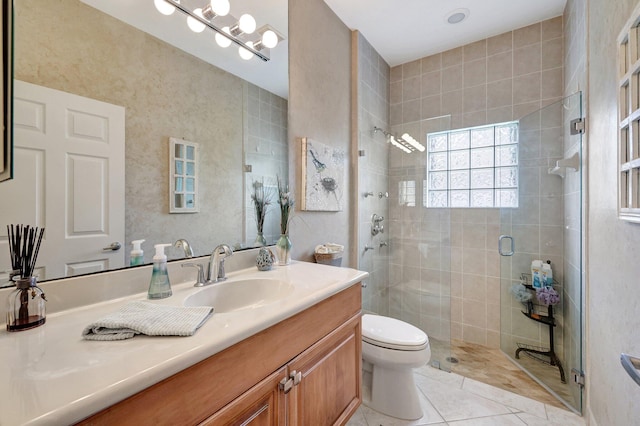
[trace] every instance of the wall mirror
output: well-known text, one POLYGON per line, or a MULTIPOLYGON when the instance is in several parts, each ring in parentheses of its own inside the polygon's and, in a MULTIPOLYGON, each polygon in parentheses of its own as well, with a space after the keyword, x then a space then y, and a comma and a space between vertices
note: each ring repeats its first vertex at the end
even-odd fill
MULTIPOLYGON (((5 229, 7 224, 27 224, 46 228, 37 268, 40 281, 128 266, 132 240, 143 240, 145 264, 151 261, 153 245, 187 239, 196 257, 208 254, 222 241, 238 248, 252 247, 257 235, 250 195, 255 182, 275 182, 276 175, 287 176, 287 86, 287 12, 287 0, 266 1, 259 5, 247 0, 231 1, 231 13, 238 16, 246 12, 253 14, 259 27, 268 23, 286 37, 271 53, 271 62, 239 59, 236 49, 227 52, 215 43, 213 33, 194 34, 187 28, 184 15, 161 16, 151 0, 128 1, 62 0, 48 6, 44 14, 42 0, 14 0, 14 31, 15 179, 0 184, 0 282, 6 282, 10 265, 5 229), (198 143, 199 212, 189 214, 171 214, 169 206, 170 179, 169 150, 170 137, 198 143), (180 40, 162 40, 166 35, 154 32, 159 28, 180 40), (113 242, 119 242, 121 247, 113 251, 113 242)), ((265 232, 268 244, 276 241, 279 217, 274 205, 266 219, 265 232)), ((184 250, 178 247, 166 250, 170 259, 184 258, 184 250)))
POLYGON ((12 4, 9 0, 2 3, 2 20, 0 20, 0 43, 2 46, 2 84, 0 84, 0 97, 2 101, 0 104, 0 111, 3 117, 2 130, 2 141, 0 144, 0 182, 8 180, 13 177, 13 171, 12 162, 13 158, 12 143, 11 109, 12 71, 13 70, 11 50, 12 42, 12 4))

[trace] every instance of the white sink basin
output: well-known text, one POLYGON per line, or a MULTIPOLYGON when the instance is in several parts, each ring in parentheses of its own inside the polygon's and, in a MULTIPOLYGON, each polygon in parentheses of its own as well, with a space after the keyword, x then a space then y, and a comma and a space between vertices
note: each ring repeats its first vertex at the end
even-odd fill
POLYGON ((273 279, 245 279, 239 280, 227 281, 211 285, 187 297, 184 303, 185 306, 210 306, 214 308, 214 313, 221 313, 230 312, 247 309, 255 309, 272 303, 282 299, 291 294, 295 287, 289 283, 273 279))

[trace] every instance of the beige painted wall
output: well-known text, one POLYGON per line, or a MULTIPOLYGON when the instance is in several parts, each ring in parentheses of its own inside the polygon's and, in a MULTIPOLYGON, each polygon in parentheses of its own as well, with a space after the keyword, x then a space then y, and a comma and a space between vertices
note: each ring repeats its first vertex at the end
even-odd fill
POLYGON ((592 423, 602 425, 636 425, 640 416, 640 389, 621 367, 619 360, 621 351, 640 357, 640 328, 638 278, 640 274, 640 226, 617 219, 617 97, 616 38, 639 1, 635 0, 589 0, 588 5, 588 138, 589 161, 588 194, 587 333, 586 337, 588 408, 592 423))
POLYGON ((307 137, 327 145, 345 150, 351 162, 351 32, 322 0, 293 1, 289 0, 289 129, 290 187, 296 198, 296 212, 291 224, 291 237, 293 244, 292 258, 312 261, 314 248, 318 244, 333 242, 346 245, 342 266, 355 266, 349 253, 353 239, 352 208, 353 197, 351 164, 347 165, 349 170, 346 182, 344 208, 342 212, 300 212, 301 152, 299 138, 307 137))
MULTIPOLYGON (((243 80, 179 50, 75 0, 59 0, 56 7, 48 7, 46 13, 42 13, 42 0, 21 0, 16 2, 15 75, 18 79, 126 107, 126 243, 136 239, 147 239, 143 245, 146 261, 150 262, 153 255, 153 244, 171 242, 179 238, 187 238, 198 254, 210 253, 214 246, 223 242, 231 244, 242 241, 244 204, 242 174, 245 106, 242 91, 256 91, 243 80), (200 214, 168 214, 168 140, 170 136, 200 143, 200 214)), ((250 135, 261 134, 260 140, 251 138, 249 146, 254 148, 278 140, 286 140, 286 100, 271 95, 253 113, 253 117, 271 117, 275 120, 255 120, 247 126, 250 135)), ((183 253, 176 249, 166 250, 169 257, 182 257, 183 253)), ((275 147, 274 152, 279 155, 287 153, 284 148, 275 147)))

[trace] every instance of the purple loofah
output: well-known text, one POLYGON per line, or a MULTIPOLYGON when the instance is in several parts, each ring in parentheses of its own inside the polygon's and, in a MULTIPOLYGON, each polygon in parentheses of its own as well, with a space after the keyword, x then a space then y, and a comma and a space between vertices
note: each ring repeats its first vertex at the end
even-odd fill
POLYGON ((536 294, 538 301, 545 305, 553 305, 557 304, 560 300, 558 293, 551 287, 545 287, 536 290, 536 294))

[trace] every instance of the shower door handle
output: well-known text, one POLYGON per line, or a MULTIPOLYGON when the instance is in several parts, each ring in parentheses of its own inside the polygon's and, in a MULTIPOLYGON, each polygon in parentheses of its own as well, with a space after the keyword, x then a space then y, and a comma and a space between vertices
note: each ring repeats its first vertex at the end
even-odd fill
POLYGON ((514 253, 515 249, 515 245, 514 241, 512 237, 508 235, 501 235, 499 238, 498 247, 498 251, 501 256, 512 256, 514 253), (506 252, 503 249, 503 243, 506 239, 510 241, 510 250, 506 252))
POLYGON ((629 375, 636 383, 636 384, 640 385, 640 372, 638 371, 640 368, 640 359, 636 358, 622 352, 620 359, 621 363, 625 370, 629 375))

